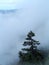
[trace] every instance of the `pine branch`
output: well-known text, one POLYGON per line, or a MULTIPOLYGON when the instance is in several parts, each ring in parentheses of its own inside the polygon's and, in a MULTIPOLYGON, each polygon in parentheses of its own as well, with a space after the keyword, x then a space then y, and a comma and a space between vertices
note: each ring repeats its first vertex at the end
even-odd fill
POLYGON ((40 42, 33 39, 30 39, 34 42, 40 42))
POLYGON ((26 38, 26 40, 33 40, 30 38, 26 38))
POLYGON ((26 51, 30 51, 30 49, 28 48, 24 48, 21 50, 26 51))
POLYGON ((25 41, 23 45, 25 46, 30 45, 32 45, 32 43, 27 41, 25 41))
POLYGON ((36 35, 31 31, 30 31, 27 36, 30 37, 32 37, 36 35))
POLYGON ((25 46, 29 45, 33 45, 31 44, 36 45, 37 43, 37 45, 41 44, 37 41, 38 42, 29 41, 25 41, 23 45, 25 46))

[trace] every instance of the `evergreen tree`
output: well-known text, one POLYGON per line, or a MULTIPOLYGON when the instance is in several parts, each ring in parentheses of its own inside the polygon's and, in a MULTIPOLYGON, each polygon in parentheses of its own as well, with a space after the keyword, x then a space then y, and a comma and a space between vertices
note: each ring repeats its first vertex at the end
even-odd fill
POLYGON ((27 35, 27 37, 24 42, 23 45, 24 46, 29 46, 27 48, 23 48, 22 51, 19 52, 19 56, 22 60, 27 61, 35 60, 39 60, 43 59, 43 57, 40 51, 37 47, 37 45, 41 44, 39 42, 39 41, 34 40, 32 37, 36 36, 35 35, 31 30, 27 35))

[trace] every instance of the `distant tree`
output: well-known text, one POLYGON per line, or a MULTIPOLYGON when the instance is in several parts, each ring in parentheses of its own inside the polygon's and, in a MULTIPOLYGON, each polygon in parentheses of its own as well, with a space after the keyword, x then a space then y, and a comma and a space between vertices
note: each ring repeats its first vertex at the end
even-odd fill
POLYGON ((19 52, 19 57, 22 59, 20 60, 27 61, 39 60, 43 59, 43 56, 39 49, 38 50, 37 45, 41 44, 39 42, 39 41, 34 40, 32 37, 36 36, 35 35, 31 30, 27 35, 27 37, 24 42, 23 45, 24 46, 29 46, 26 48, 22 48, 22 51, 19 52))

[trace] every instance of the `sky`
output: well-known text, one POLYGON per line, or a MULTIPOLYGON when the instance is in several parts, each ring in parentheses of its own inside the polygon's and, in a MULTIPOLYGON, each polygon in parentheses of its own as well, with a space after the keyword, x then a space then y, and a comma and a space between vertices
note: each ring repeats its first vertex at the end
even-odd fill
POLYGON ((11 9, 15 9, 18 5, 19 7, 18 3, 19 5, 22 1, 23 3, 23 0, 0 0, 0 9, 4 10, 11 9))

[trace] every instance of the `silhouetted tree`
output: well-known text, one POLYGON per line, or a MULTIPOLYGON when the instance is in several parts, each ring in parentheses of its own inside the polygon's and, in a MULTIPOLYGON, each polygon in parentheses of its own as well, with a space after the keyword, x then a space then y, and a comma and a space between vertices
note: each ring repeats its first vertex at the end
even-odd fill
POLYGON ((31 30, 27 35, 27 37, 24 42, 23 45, 24 46, 29 46, 26 48, 22 48, 22 51, 19 52, 19 58, 20 56, 21 60, 26 61, 39 60, 43 59, 43 56, 39 49, 38 50, 37 45, 41 44, 39 42, 39 41, 34 40, 32 37, 36 36, 35 35, 31 30))

